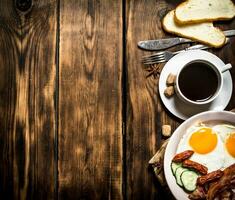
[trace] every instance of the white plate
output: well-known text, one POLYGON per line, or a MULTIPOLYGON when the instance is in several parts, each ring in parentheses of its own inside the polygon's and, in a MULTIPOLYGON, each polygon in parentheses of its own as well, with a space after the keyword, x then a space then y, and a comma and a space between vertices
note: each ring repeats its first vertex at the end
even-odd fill
POLYGON ((180 141, 180 140, 186 132, 187 129, 193 125, 198 123, 201 122, 213 120, 221 120, 229 122, 234 124, 235 122, 235 114, 231 112, 225 111, 208 111, 196 115, 190 118, 181 124, 175 131, 171 137, 166 148, 165 154, 164 157, 164 171, 167 183, 172 193, 175 197, 178 200, 188 200, 188 194, 183 191, 183 189, 178 186, 172 173, 170 165, 172 160, 176 153, 177 148, 180 141))
POLYGON ((223 79, 224 83, 221 92, 215 100, 210 103, 206 105, 192 106, 183 102, 175 94, 172 98, 168 98, 164 95, 164 91, 166 87, 166 80, 169 73, 176 74, 186 63, 196 59, 203 59, 207 60, 212 63, 216 66, 221 66, 225 65, 223 61, 219 58, 213 54, 206 51, 198 50, 191 50, 179 54, 170 59, 166 64, 163 69, 160 76, 159 83, 159 93, 163 103, 168 110, 174 115, 179 118, 185 120, 190 117, 201 112, 212 110, 220 111, 225 109, 228 104, 231 97, 233 88, 231 75, 229 71, 223 73, 223 79))

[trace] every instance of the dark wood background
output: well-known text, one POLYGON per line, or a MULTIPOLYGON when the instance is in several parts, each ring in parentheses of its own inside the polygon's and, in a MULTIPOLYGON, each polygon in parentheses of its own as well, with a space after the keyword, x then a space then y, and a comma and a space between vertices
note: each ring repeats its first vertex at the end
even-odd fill
MULTIPOLYGON (((160 100, 158 93, 158 80, 152 77, 146 78, 144 67, 139 60, 146 53, 137 48, 137 41, 142 40, 169 37, 161 28, 161 20, 165 13, 173 8, 182 1, 176 0, 43 0, 0 0, 0 199, 173 199, 169 191, 160 187, 152 171, 148 166, 148 161, 158 149, 162 139, 161 132, 161 124, 170 124, 174 130, 182 121, 174 117, 166 111, 160 100)), ((211 50, 227 63, 231 63, 235 66, 235 39, 231 39, 230 43, 221 50, 211 50)), ((235 28, 235 20, 216 24, 223 29, 235 28)), ((232 109, 235 105, 235 92, 226 110, 232 109)), ((235 84, 235 67, 231 73, 235 84)))

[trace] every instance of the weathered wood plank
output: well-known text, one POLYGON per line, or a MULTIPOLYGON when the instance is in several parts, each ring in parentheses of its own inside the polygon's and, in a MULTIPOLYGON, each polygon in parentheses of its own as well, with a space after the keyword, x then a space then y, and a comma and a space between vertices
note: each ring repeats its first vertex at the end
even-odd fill
MULTIPOLYGON (((230 71, 232 77, 233 83, 233 91, 232 96, 228 105, 226 108, 226 110, 230 110, 234 108, 235 108, 235 37, 230 37, 229 39, 229 43, 221 49, 217 50, 211 50, 211 52, 215 54, 222 59, 224 63, 231 63, 233 67, 230 71)), ((235 29, 235 19, 227 21, 216 22, 215 25, 216 26, 223 30, 226 30, 235 29)))
POLYGON ((161 124, 171 124, 173 131, 178 125, 177 120, 167 113, 161 103, 158 93, 158 79, 154 79, 153 77, 146 78, 147 73, 144 71, 144 67, 140 62, 141 56, 150 52, 142 52, 137 47, 137 42, 141 40, 160 38, 166 36, 161 27, 161 20, 165 13, 176 5, 180 1, 148 0, 135 0, 131 1, 126 1, 126 24, 127 30, 126 37, 127 41, 126 58, 126 66, 128 82, 127 89, 128 90, 127 111, 126 150, 126 171, 127 175, 126 192, 127 199, 173 199, 169 192, 165 192, 157 182, 151 169, 148 168, 148 160, 152 157, 159 147, 162 138, 161 133, 161 124))
POLYGON ((60 5, 60 63, 59 84, 60 88, 59 97, 59 159, 58 163, 59 167, 59 199, 122 199, 122 111, 121 88, 122 56, 122 5, 120 0, 111 1, 107 0, 95 1, 70 0, 70 1, 61 0, 60 5))
POLYGON ((16 1, 2 0, 0 4, 0 98, 0 183, 0 199, 53 199, 55 195, 56 164, 54 155, 55 151, 55 101, 54 97, 55 87, 55 78, 56 68, 55 64, 56 30, 56 1, 33 1, 32 4, 21 5, 21 1, 16 1), (19 3, 17 8, 15 2, 19 3))

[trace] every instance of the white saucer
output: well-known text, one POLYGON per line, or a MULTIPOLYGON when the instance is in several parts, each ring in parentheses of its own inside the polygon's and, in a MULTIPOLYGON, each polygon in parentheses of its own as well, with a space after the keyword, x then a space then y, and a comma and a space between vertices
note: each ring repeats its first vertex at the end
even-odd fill
POLYGON ((210 110, 220 111, 224 110, 226 106, 227 106, 232 95, 233 85, 231 75, 229 71, 223 72, 223 86, 221 92, 216 99, 207 105, 193 106, 183 102, 175 95, 172 97, 168 98, 164 95, 164 91, 166 87, 166 80, 169 73, 176 74, 186 63, 196 59, 205 59, 217 66, 221 66, 221 67, 225 65, 223 61, 213 54, 206 51, 200 50, 191 50, 179 54, 170 59, 166 64, 163 69, 160 76, 159 83, 159 93, 163 103, 168 110, 174 115, 179 118, 185 120, 190 117, 198 113, 210 110))

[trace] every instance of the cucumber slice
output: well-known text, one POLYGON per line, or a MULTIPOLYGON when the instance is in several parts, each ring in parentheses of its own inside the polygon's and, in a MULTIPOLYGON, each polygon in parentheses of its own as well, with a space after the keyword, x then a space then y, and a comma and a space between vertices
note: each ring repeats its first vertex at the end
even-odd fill
POLYGON ((186 171, 190 171, 188 169, 183 167, 178 167, 180 168, 177 168, 175 173, 176 181, 179 186, 183 187, 183 184, 181 180, 181 174, 186 171))
POLYGON ((176 170, 183 165, 181 164, 183 163, 178 163, 172 162, 171 165, 171 169, 174 176, 175 176, 176 170))
POLYGON ((185 171, 182 173, 180 178, 184 188, 188 191, 191 192, 195 190, 196 189, 196 185, 197 179, 199 175, 195 172, 190 170, 186 170, 188 171, 185 171))

